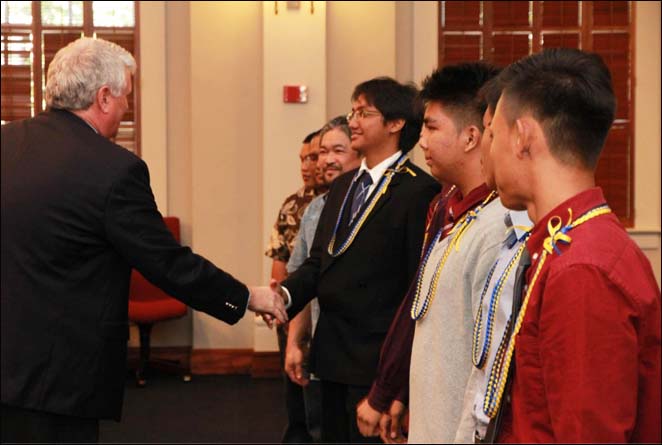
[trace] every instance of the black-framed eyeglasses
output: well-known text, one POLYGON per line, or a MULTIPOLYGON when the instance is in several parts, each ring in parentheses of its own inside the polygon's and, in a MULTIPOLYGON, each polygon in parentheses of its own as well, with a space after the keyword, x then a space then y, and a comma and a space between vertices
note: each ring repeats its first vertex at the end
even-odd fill
POLYGON ((348 122, 352 120, 354 118, 361 120, 368 116, 375 115, 381 115, 381 112, 377 111, 362 109, 364 108, 358 108, 360 109, 350 111, 347 115, 346 117, 348 122))

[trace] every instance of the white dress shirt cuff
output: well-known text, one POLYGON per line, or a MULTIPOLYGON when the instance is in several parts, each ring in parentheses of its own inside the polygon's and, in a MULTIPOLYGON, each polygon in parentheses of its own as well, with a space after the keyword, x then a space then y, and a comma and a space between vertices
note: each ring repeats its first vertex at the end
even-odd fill
POLYGON ((251 289, 247 287, 248 291, 248 297, 246 301, 246 304, 244 313, 246 313, 249 309, 249 305, 252 295, 250 290, 251 289))
POLYGON ((287 301, 285 304, 285 309, 287 310, 291 307, 292 303, 292 299, 289 291, 286 287, 282 286, 281 287, 286 295, 287 297, 287 301))

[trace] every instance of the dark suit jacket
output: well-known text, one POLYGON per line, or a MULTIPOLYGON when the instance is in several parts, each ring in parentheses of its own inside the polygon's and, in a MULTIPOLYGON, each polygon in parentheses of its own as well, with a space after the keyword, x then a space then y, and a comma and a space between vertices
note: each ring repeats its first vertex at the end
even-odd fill
MULTIPOLYGON (((311 298, 318 296, 321 311, 314 337, 311 355, 312 369, 321 379, 345 384, 369 386, 375 376, 380 348, 396 311, 402 300, 418 266, 428 205, 440 187, 434 179, 408 161, 406 165, 416 173, 416 178, 405 172, 397 173, 349 248, 341 255, 334 258, 328 254, 327 249, 344 196, 350 186, 356 170, 346 173, 335 180, 329 192, 327 201, 323 210, 309 257, 302 266, 283 282, 292 297, 292 305, 288 311, 290 317, 300 311, 311 298)), ((342 230, 336 241, 336 248, 345 238, 348 230, 342 230)))
POLYGON ((154 284, 193 307, 229 323, 236 323, 245 313, 248 291, 244 285, 189 249, 178 244, 164 224, 153 198, 146 164, 135 155, 99 135, 81 119, 68 111, 52 110, 31 119, 2 125, 1 203, 2 215, 1 291, 2 349, 1 368, 2 404, 83 417, 120 418, 126 372, 128 292, 131 267, 135 267, 154 284))

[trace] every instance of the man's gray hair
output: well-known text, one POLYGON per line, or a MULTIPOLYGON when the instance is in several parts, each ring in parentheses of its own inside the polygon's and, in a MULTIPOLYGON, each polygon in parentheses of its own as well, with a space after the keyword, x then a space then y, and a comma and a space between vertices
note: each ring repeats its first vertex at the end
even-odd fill
POLYGON ((82 37, 59 50, 56 54, 48 69, 45 96, 48 107, 71 110, 81 110, 89 108, 93 103, 99 89, 106 84, 109 88, 113 96, 120 96, 126 86, 126 68, 134 75, 136 71, 136 62, 132 55, 123 48, 116 44, 105 40, 82 37))
POLYGON ((328 132, 334 129, 338 129, 342 131, 347 137, 351 139, 351 130, 348 122, 346 116, 337 116, 329 121, 320 131, 320 140, 328 132))

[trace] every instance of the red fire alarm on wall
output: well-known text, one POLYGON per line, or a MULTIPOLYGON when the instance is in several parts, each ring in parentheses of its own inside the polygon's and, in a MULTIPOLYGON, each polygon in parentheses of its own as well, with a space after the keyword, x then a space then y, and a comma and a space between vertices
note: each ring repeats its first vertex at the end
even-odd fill
POLYGON ((306 103, 308 99, 307 86, 301 85, 285 85, 283 88, 283 102, 288 103, 306 103))

